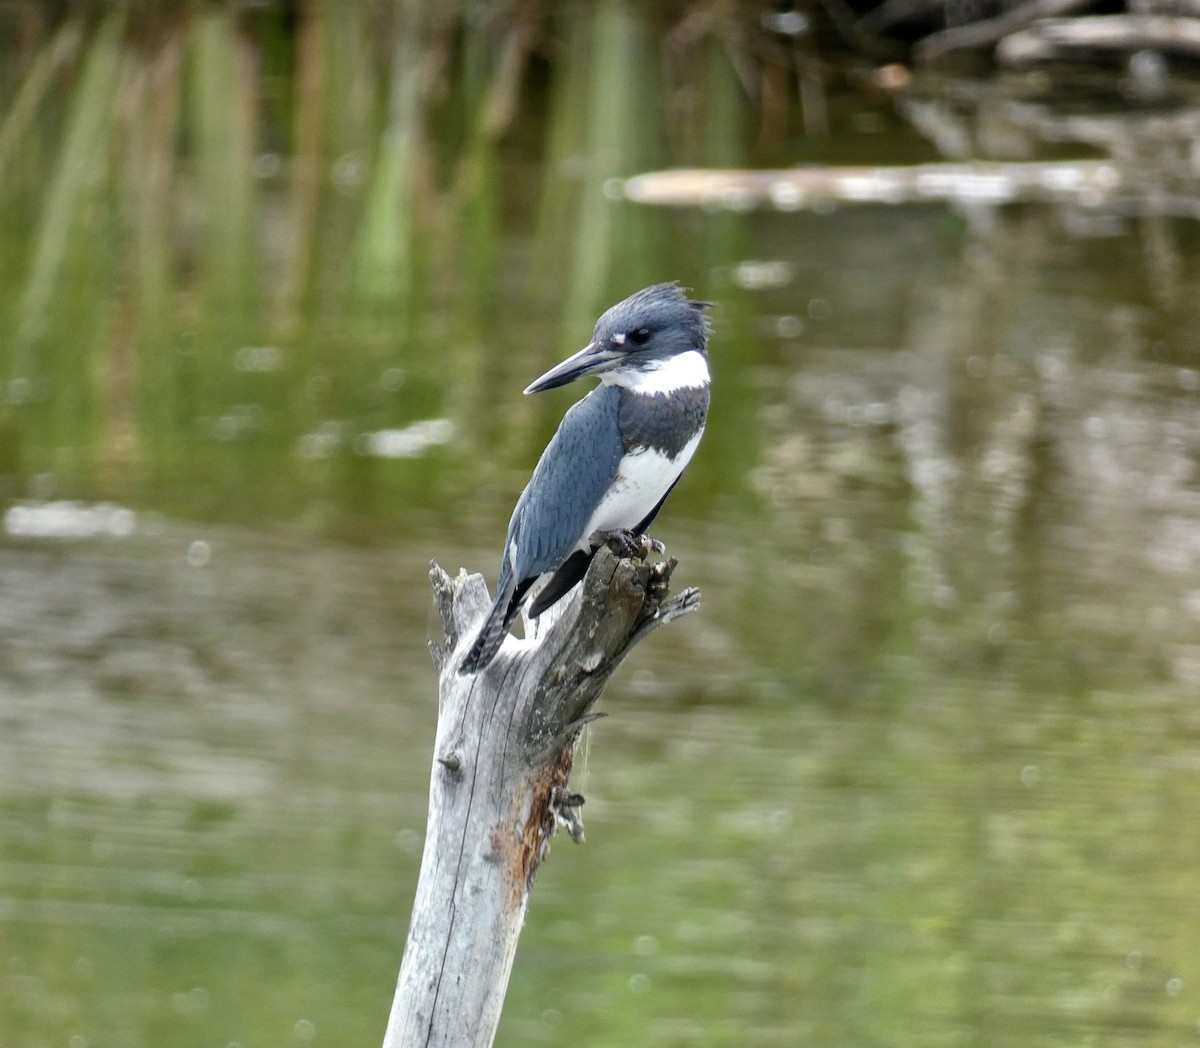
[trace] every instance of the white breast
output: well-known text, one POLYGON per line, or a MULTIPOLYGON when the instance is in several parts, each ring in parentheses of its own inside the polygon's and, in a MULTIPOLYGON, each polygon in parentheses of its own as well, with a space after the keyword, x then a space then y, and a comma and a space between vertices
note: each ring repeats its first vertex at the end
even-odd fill
POLYGON ((688 464, 698 445, 703 431, 697 432, 673 459, 654 449, 643 449, 624 455, 619 464, 617 478, 593 514, 579 542, 579 548, 586 548, 588 537, 596 530, 631 529, 645 518, 663 497, 688 464))

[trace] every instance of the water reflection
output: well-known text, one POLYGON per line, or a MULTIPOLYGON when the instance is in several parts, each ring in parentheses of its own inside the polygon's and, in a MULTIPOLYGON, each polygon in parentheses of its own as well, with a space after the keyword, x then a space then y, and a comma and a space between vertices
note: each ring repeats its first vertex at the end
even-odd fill
MULTIPOLYGON (((371 1043, 383 1031, 420 852, 434 714, 426 560, 490 571, 513 497, 569 397, 520 398, 524 383, 582 341, 595 306, 650 279, 679 276, 718 302, 711 429, 658 531, 704 594, 703 612, 653 638, 616 681, 579 764, 589 843, 558 842, 540 877, 512 979, 501 1044, 734 1044, 1185 1043, 1200 1017, 1193 906, 1200 732, 1200 365, 1193 340, 1196 231, 1180 210, 1089 213, 1068 206, 851 208, 785 214, 662 214, 603 193, 603 182, 663 163, 643 126, 619 116, 659 90, 635 60, 648 35, 628 8, 604 4, 595 31, 573 36, 553 81, 550 122, 536 195, 528 166, 484 136, 446 151, 462 175, 439 195, 378 145, 389 130, 377 108, 347 101, 388 77, 365 57, 353 23, 306 16, 303 45, 326 54, 329 77, 296 86, 325 100, 298 120, 296 152, 248 148, 249 124, 216 120, 226 104, 242 114, 260 86, 236 61, 247 45, 219 11, 185 23, 189 62, 177 37, 128 53, 116 28, 57 40, 82 54, 81 82, 130 92, 118 179, 140 247, 118 266, 92 183, 63 159, 90 150, 109 118, 97 102, 66 91, 8 193, 0 255, 7 315, 52 299, 61 303, 4 347, 0 455, 6 501, 0 579, 0 1027, 15 1044, 371 1043), (444 240, 370 238, 367 218, 402 183, 444 240), (194 95, 195 170, 168 178, 173 106, 194 95), (284 275, 265 279, 249 261, 284 244, 284 275), (210 224, 188 208, 215 207, 232 183, 236 207, 210 224), (629 79, 615 95, 585 79, 589 67, 629 79), (379 273, 410 279, 393 297, 379 273)), ((822 159, 933 159, 919 135, 885 121, 867 136, 831 138, 822 159)), ((729 160, 740 128, 718 67, 707 104, 727 120, 708 147, 729 160)))
MULTIPOLYGON (((1037 214, 1010 219, 988 238, 973 237, 955 250, 959 267, 925 258, 920 284, 885 274, 904 298, 888 303, 886 286, 853 287, 858 272, 836 262, 821 274, 832 290, 809 303, 809 312, 780 339, 784 370, 766 379, 764 424, 770 434, 752 484, 778 517, 789 522, 786 542, 804 536, 808 585, 831 570, 863 573, 857 586, 841 580, 849 592, 873 580, 872 615, 884 612, 878 598, 893 591, 901 602, 897 623, 909 630, 928 619, 931 633, 974 634, 982 650, 1008 658, 1021 636, 1034 630, 1044 648, 1062 639, 1064 660, 1072 661, 1071 623, 1105 617, 1094 607, 1165 604, 1132 666, 1126 649, 1119 672, 1151 667, 1166 643, 1184 643, 1194 627, 1195 370, 1157 361, 1145 342, 1146 305, 1128 300, 1094 298, 1099 289, 1054 285, 1071 275, 1058 261, 1031 280, 1030 259, 1050 254, 1052 235, 1037 214), (825 302, 836 315, 821 321, 811 305, 825 302), (870 321, 893 317, 889 335, 870 321), (892 533, 898 521, 906 525, 901 537, 892 533)), ((885 219, 875 223, 882 254, 896 233, 885 219)), ((863 225, 854 228, 866 254, 873 239, 863 225)))

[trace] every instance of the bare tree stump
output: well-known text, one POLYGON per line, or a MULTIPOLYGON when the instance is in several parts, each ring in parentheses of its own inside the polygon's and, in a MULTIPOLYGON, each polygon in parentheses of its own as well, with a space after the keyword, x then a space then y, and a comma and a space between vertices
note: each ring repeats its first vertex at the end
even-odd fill
POLYGON ((636 644, 652 630, 698 607, 699 591, 693 587, 666 599, 674 559, 654 564, 617 558, 603 548, 556 620, 533 640, 507 639, 495 661, 477 676, 458 676, 458 666, 490 603, 481 575, 450 577, 435 563, 430 573, 446 639, 430 645, 439 676, 439 715, 431 777, 428 825, 413 913, 383 1048, 474 1048, 492 1045, 533 881, 553 836, 561 826, 578 842, 583 840, 582 798, 568 789, 576 743, 607 681, 636 644))

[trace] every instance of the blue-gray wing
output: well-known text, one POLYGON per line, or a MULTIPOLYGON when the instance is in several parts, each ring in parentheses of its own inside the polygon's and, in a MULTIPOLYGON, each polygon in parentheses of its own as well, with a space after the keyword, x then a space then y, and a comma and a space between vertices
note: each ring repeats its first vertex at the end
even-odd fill
POLYGON ((594 511, 616 477, 624 451, 617 422, 619 390, 603 384, 571 407, 538 463, 510 521, 506 550, 516 541, 516 581, 527 579, 556 569, 579 543, 594 511))

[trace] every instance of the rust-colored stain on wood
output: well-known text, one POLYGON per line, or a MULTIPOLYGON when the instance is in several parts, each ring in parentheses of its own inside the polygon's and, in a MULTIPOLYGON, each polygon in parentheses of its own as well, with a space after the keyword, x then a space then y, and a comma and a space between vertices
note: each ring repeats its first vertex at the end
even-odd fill
POLYGON ((496 830, 491 841, 492 854, 510 873, 506 879, 512 888, 511 904, 516 907, 522 906, 528 893, 532 890, 538 868, 547 854, 550 840, 556 829, 556 819, 551 803, 556 789, 567 785, 573 764, 573 746, 569 746, 550 759, 534 771, 526 786, 533 792, 529 815, 518 836, 510 836, 502 830, 496 830))

